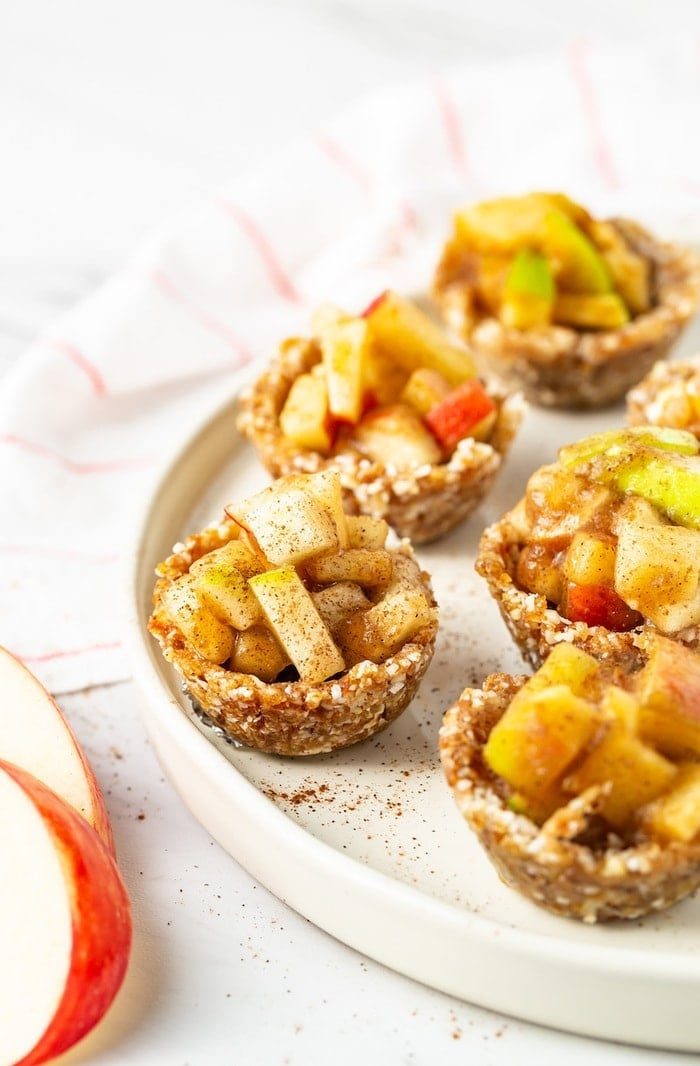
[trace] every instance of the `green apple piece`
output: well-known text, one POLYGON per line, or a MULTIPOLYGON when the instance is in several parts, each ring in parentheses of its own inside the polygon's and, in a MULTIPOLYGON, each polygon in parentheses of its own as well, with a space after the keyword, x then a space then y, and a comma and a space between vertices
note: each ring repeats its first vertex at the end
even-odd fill
POLYGON ((640 703, 639 730, 642 738, 654 744, 659 750, 673 758, 700 757, 700 654, 677 641, 656 635, 646 663, 635 679, 635 691, 640 703))
POLYGON ((547 259, 537 252, 524 248, 518 251, 512 261, 505 278, 499 317, 505 326, 518 329, 527 329, 549 324, 555 296, 555 286, 551 268, 547 259))
POLYGON ((345 670, 345 661, 300 577, 292 566, 285 566, 251 577, 249 583, 271 628, 297 670, 302 681, 313 684, 324 681, 345 670))
POLYGON ((700 530, 700 457, 665 453, 649 449, 644 449, 629 461, 621 465, 614 476, 615 485, 620 492, 641 497, 656 507, 672 521, 693 530, 700 530))
POLYGON ((613 292, 613 282, 606 263, 593 243, 577 225, 563 211, 551 210, 546 213, 543 220, 540 241, 540 248, 553 264, 558 291, 594 294, 613 292))
POLYGON ((584 471, 591 461, 599 458, 610 461, 611 466, 638 448, 649 447, 686 455, 697 455, 700 450, 700 441, 689 431, 669 427, 651 426, 637 426, 606 431, 584 438, 579 441, 562 447, 558 454, 559 461, 563 466, 584 471))

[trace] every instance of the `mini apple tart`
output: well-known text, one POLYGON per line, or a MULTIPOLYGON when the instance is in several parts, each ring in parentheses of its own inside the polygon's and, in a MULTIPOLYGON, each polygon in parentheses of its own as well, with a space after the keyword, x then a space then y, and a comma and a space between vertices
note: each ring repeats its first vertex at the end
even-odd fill
POLYGON ((285 755, 312 755, 354 744, 384 729, 408 707, 432 658, 439 619, 428 575, 419 568, 408 541, 387 547, 388 526, 382 519, 344 514, 339 476, 327 469, 316 474, 287 476, 240 503, 227 506, 223 522, 187 538, 157 569, 153 612, 148 625, 168 661, 173 663, 197 709, 234 741, 260 750, 285 755))
POLYGON ((518 197, 506 197, 469 206, 455 212, 453 232, 444 249, 434 277, 433 293, 446 321, 468 342, 477 359, 510 386, 520 388, 531 402, 549 407, 596 408, 615 402, 650 369, 653 363, 666 357, 700 302, 700 260, 690 249, 660 241, 638 224, 624 219, 598 220, 563 194, 533 193, 518 197))
POLYGON ((630 425, 640 425, 649 424, 672 427, 687 430, 700 439, 700 355, 684 361, 657 362, 645 377, 627 394, 627 420, 630 425))
POLYGON ((558 462, 540 468, 529 479, 524 498, 508 514, 483 532, 476 563, 526 661, 536 669, 558 642, 574 643, 597 657, 629 667, 639 662, 637 635, 647 630, 657 631, 696 648, 700 643, 700 441, 687 431, 648 426, 608 431, 560 448, 558 462))
POLYGON ((473 362, 465 350, 449 341, 444 333, 415 303, 387 291, 357 318, 326 305, 315 314, 311 338, 287 340, 266 372, 242 397, 238 428, 255 446, 265 467, 275 476, 333 468, 339 472, 347 510, 386 519, 396 532, 416 544, 439 538, 467 517, 482 500, 498 473, 524 412, 522 399, 485 386, 476 376, 473 362))
POLYGON ((633 919, 667 908, 695 891, 700 884, 700 654, 667 638, 648 634, 639 640, 645 666, 633 674, 619 674, 571 644, 559 644, 532 678, 491 675, 480 689, 467 688, 445 714, 440 733, 440 755, 446 778, 462 815, 477 835, 504 882, 554 913, 590 923, 617 918, 633 919))

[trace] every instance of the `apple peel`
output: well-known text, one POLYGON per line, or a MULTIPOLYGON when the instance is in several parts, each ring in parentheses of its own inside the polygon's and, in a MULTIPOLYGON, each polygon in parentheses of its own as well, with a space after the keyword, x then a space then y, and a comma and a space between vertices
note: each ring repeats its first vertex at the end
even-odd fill
POLYGON ((73 1046, 101 1020, 117 994, 126 973, 133 935, 129 897, 111 852, 96 831, 60 797, 24 769, 0 761, 0 803, 4 814, 0 827, 0 848, 4 871, 0 891, 0 940, 3 945, 4 977, 0 978, 0 1063, 4 1066, 37 1066, 73 1046))

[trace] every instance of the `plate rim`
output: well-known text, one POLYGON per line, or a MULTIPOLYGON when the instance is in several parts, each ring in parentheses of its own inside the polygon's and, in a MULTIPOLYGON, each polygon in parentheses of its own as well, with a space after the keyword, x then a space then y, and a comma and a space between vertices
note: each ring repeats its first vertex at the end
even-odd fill
POLYGON ((227 852, 282 901, 348 946, 419 982, 475 1004, 526 1020, 585 1035, 682 1051, 700 1051, 700 1024, 691 1038, 680 1030, 673 1001, 681 988, 690 996, 700 988, 700 962, 691 956, 677 956, 665 948, 651 953, 641 948, 586 943, 501 924, 495 919, 443 901, 339 851, 293 820, 243 775, 185 714, 166 681, 168 667, 148 632, 142 612, 145 551, 151 519, 184 461, 216 434, 217 427, 230 422, 236 435, 234 414, 240 392, 250 378, 250 367, 235 376, 227 396, 197 418, 157 467, 135 506, 123 561, 122 612, 125 622, 125 647, 140 700, 143 721, 163 770, 190 811, 227 852), (243 806, 252 830, 265 833, 286 856, 304 857, 334 883, 352 884, 380 909, 393 930, 395 915, 419 911, 423 923, 473 950, 470 964, 477 973, 476 985, 463 974, 457 981, 440 976, 433 958, 426 973, 398 944, 395 951, 374 916, 356 935, 304 897, 301 884, 287 892, 263 855, 230 839, 200 802, 194 802, 181 778, 178 758, 187 761, 225 793, 232 792, 243 806), (552 991, 566 977, 586 999, 583 1019, 571 995, 564 1001, 522 988, 517 993, 482 978, 506 961, 517 969, 541 968, 533 987, 545 982, 552 991), (654 1010, 635 1011, 633 1020, 614 1012, 605 1013, 605 999, 617 981, 624 981, 627 995, 653 990, 654 1010), (590 992, 602 1010, 592 1019, 590 992), (662 1026, 649 1024, 649 1014, 666 1019, 662 1026), (165 734, 177 750, 163 743, 165 734))

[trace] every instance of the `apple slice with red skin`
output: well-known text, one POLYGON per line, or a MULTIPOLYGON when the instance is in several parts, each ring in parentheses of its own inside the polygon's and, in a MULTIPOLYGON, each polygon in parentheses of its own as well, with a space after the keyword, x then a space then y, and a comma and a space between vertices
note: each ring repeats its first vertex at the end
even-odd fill
POLYGON ((642 623, 644 617, 629 606, 618 594, 613 587, 605 585, 583 585, 568 580, 565 585, 563 598, 559 608, 559 613, 571 621, 579 621, 591 626, 603 626, 612 631, 620 632, 629 631, 642 623))
POLYGON ((0 758, 23 768, 43 782, 79 812, 99 834, 109 849, 114 853, 114 842, 110 823, 98 782, 65 718, 53 698, 21 661, 4 648, 0 647, 0 758))
POLYGON ((132 928, 129 898, 113 856, 96 831, 61 798, 25 770, 0 761, 0 860, 3 872, 0 881, 0 940, 3 966, 0 970, 0 1066, 37 1066, 73 1046, 101 1020, 114 999, 126 973, 131 946, 132 928))
POLYGON ((459 441, 471 436, 481 436, 480 430, 490 426, 496 414, 496 405, 488 395, 478 379, 473 378, 464 382, 453 390, 424 416, 424 421, 446 454, 451 454, 459 441))

